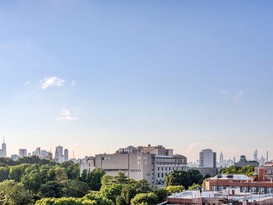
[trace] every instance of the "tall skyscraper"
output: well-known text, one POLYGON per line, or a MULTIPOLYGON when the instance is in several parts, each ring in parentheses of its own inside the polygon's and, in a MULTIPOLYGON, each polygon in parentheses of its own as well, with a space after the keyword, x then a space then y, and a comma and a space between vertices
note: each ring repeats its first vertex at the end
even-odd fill
POLYGON ((0 157, 5 157, 3 158, 7 157, 7 153, 5 139, 3 136, 2 150, 1 148, 0 153, 0 157))
POLYGON ((41 155, 41 148, 39 147, 37 147, 33 153, 33 155, 39 157, 40 159, 41 155))
POLYGON ((224 161, 222 151, 221 151, 219 160, 220 166, 223 166, 224 165, 224 161))
POLYGON ((68 156, 69 158, 68 153, 68 149, 63 149, 63 147, 59 145, 60 146, 56 147, 54 160, 59 163, 61 163, 65 161, 68 161, 68 156))
POLYGON ((258 151, 257 149, 254 151, 253 158, 254 161, 258 161, 258 151))
POLYGON ((68 149, 64 149, 64 161, 68 161, 69 157, 68 149))
POLYGON ((55 161, 59 162, 59 163, 63 162, 63 147, 59 145, 60 146, 56 147, 55 152, 55 158, 54 156, 55 161))
POLYGON ((210 149, 205 149, 201 151, 199 155, 199 164, 200 162, 199 166, 202 167, 216 167, 216 152, 214 152, 210 149))

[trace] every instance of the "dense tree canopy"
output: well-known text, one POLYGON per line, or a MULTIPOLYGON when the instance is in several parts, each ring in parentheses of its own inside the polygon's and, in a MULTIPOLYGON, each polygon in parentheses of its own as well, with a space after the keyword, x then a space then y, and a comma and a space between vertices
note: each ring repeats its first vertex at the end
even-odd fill
POLYGON ((153 193, 140 193, 138 194, 131 200, 131 204, 134 205, 146 204, 151 205, 156 205, 158 202, 157 196, 153 193))
POLYGON ((233 166, 227 167, 221 170, 220 173, 223 174, 244 174, 248 176, 253 176, 255 168, 254 166, 249 166, 251 165, 247 166, 239 167, 233 166))
POLYGON ((99 191, 101 187, 102 183, 102 178, 105 174, 105 171, 101 169, 97 169, 97 168, 88 173, 87 170, 83 170, 83 171, 80 177, 79 178, 80 181, 85 182, 88 184, 91 190, 99 191))
POLYGON ((133 179, 129 179, 124 172, 120 172, 115 176, 106 175, 102 169, 95 169, 90 173, 84 170, 80 176, 79 164, 70 161, 59 164, 46 160, 42 160, 36 157, 27 157, 16 161, 12 161, 7 158, 0 158, 0 187, 0 204, 13 205, 34 205, 75 205, 131 205, 153 205, 165 201, 168 194, 181 191, 186 187, 187 188, 195 183, 198 184, 202 178, 199 172, 194 170, 188 172, 176 171, 169 174, 166 178, 166 183, 167 187, 163 189, 152 189, 145 179, 137 181, 133 179))
POLYGON ((0 183, 0 204, 9 205, 27 205, 32 204, 33 200, 32 201, 32 196, 24 187, 21 183, 16 182, 13 180, 6 180, 0 183))
POLYGON ((171 185, 169 186, 167 186, 166 189, 169 194, 177 193, 182 192, 185 188, 181 185, 172 185, 174 186, 171 185))
POLYGON ((168 186, 177 185, 181 185, 187 189, 188 189, 188 187, 194 184, 199 184, 201 185, 203 180, 203 176, 201 174, 198 170, 190 170, 186 172, 187 171, 178 171, 176 170, 172 172, 165 177, 165 185, 168 186))

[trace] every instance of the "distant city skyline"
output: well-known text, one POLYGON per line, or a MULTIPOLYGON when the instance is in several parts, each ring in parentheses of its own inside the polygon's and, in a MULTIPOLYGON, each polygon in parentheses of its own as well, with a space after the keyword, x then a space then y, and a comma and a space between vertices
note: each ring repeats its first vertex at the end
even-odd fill
MULTIPOLYGON (((24 151, 25 153, 26 151, 26 157, 28 154, 32 155, 36 153, 37 156, 37 149, 39 149, 39 152, 44 151, 51 152, 51 154, 54 154, 56 160, 56 154, 58 155, 57 160, 57 162, 59 157, 65 157, 65 161, 72 158, 80 159, 81 158, 82 159, 87 156, 94 156, 97 154, 101 154, 105 153, 108 154, 112 154, 122 147, 122 146, 117 147, 111 150, 103 151, 102 149, 101 151, 87 154, 79 155, 78 155, 74 153, 79 153, 75 150, 67 148, 64 149, 62 145, 56 145, 52 146, 48 149, 42 146, 36 146, 36 147, 32 149, 25 147, 21 147, 17 149, 18 150, 13 153, 8 152, 9 148, 9 144, 8 147, 5 142, 4 145, 7 154, 6 155, 7 157, 11 157, 11 155, 16 155, 21 156, 20 152, 24 151), (68 150, 70 154, 68 159, 68 150), (66 153, 66 158, 65 155, 65 151, 66 153), (60 149, 60 151, 56 150, 60 149), (8 148, 5 147, 7 146, 8 148)), ((224 161, 231 160, 237 159, 235 161, 235 162, 239 161, 241 156, 241 155, 245 155, 248 160, 254 160, 259 161, 263 158, 266 162, 268 158, 268 161, 273 160, 270 156, 268 151, 265 152, 265 155, 261 154, 258 154, 258 149, 254 149, 256 150, 253 150, 253 156, 249 156, 244 153, 242 153, 238 156, 226 156, 222 149, 220 152, 214 150, 210 150, 216 153, 216 160, 220 165, 221 163, 221 156, 224 161)), ((168 147, 174 150, 174 154, 181 154, 187 157, 189 163, 195 163, 199 161, 200 157, 200 152, 201 152, 208 149, 212 149, 208 147, 197 150, 196 154, 192 152, 190 156, 196 155, 198 157, 194 158, 188 157, 185 153, 181 153, 177 152, 176 151, 173 147, 168 147)), ((149 144, 139 144, 135 145, 125 145, 125 147, 131 146, 135 147, 140 146, 146 146, 149 144)), ((158 146, 160 144, 151 144, 154 146, 158 146)), ((11 150, 15 150, 13 146, 11 150)))
POLYGON ((19 147, 34 150, 39 146, 49 150, 60 144, 75 153, 75 158, 98 153, 111 153, 119 147, 131 145, 161 144, 173 148, 174 152, 186 155, 190 162, 198 159, 199 150, 210 148, 219 154, 221 149, 225 158, 238 158, 243 154, 252 159, 254 150, 259 150, 259 155, 265 155, 269 150, 269 159, 272 159, 273 127, 273 91, 273 26, 273 1, 267 1, 207 1, 203 2, 187 1, 120 1, 116 2, 94 1, 0 1, 0 135, 6 137, 8 155, 18 152, 19 147))

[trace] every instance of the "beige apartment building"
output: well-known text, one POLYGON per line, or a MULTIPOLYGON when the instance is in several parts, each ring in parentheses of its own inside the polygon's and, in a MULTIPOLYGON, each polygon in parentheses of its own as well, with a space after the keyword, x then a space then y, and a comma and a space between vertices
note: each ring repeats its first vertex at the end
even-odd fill
POLYGON ((146 179, 151 186, 160 186, 164 185, 164 177, 171 172, 175 170, 186 170, 187 162, 187 158, 182 155, 173 155, 173 149, 166 149, 162 145, 154 146, 149 145, 146 147, 141 146, 137 147, 130 146, 125 148, 120 148, 116 153, 112 154, 99 154, 95 156, 95 167, 104 169, 107 174, 114 176, 120 171, 124 172, 128 177, 137 180, 146 179))

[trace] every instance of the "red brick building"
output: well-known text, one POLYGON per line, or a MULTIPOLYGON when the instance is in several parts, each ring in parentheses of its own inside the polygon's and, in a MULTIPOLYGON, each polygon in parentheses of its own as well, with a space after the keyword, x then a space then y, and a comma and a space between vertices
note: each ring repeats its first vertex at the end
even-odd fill
POLYGON ((260 193, 273 193, 273 184, 272 180, 268 180, 265 176, 265 172, 263 168, 262 168, 260 169, 259 170, 259 175, 251 178, 241 174, 227 175, 218 175, 214 177, 210 178, 206 180, 205 185, 206 190, 215 191, 221 191, 229 187, 239 187, 241 192, 260 193))

